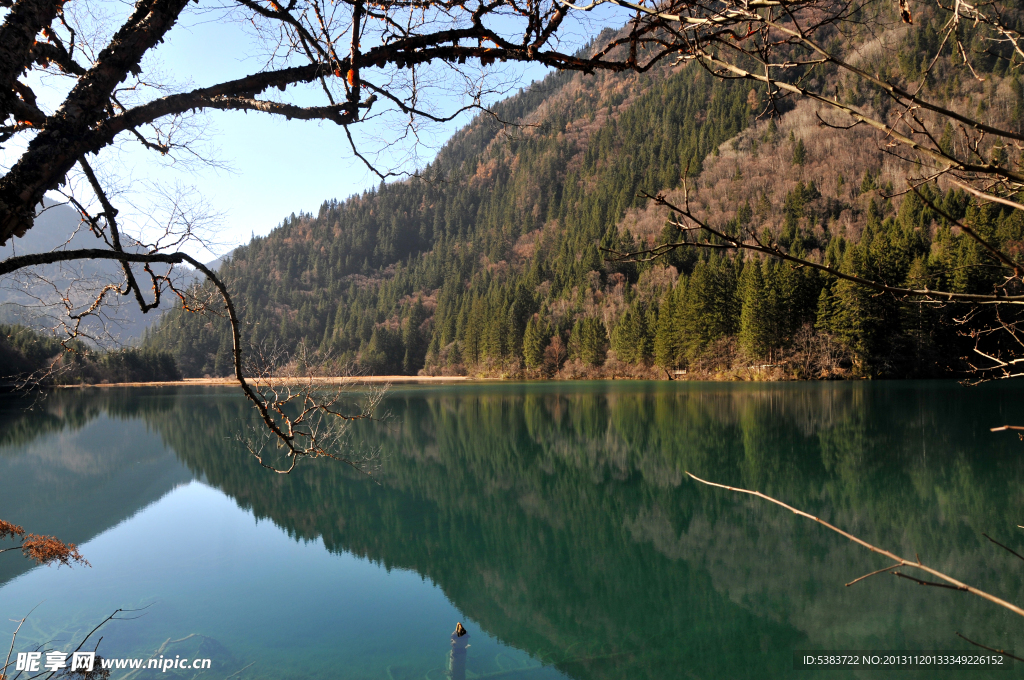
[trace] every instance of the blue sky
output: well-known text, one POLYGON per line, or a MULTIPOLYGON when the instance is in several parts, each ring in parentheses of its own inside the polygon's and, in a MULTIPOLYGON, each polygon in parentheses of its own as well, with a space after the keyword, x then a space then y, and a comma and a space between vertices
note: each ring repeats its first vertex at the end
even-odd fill
MULTIPOLYGON (((214 112, 210 114, 209 140, 217 149, 216 157, 230 165, 230 171, 204 167, 179 170, 152 161, 151 154, 136 149, 126 155, 139 175, 195 185, 221 215, 217 239, 224 250, 249 240, 251 234, 264 235, 288 215, 302 211, 315 212, 326 199, 342 199, 377 185, 380 181, 351 151, 343 128, 329 122, 286 120, 281 117, 238 112, 214 112)), ((254 58, 241 58, 252 51, 248 36, 240 29, 225 34, 222 22, 204 23, 200 17, 191 17, 176 28, 157 54, 165 65, 173 64, 175 74, 188 74, 199 87, 260 70, 261 62, 254 58)), ((398 154, 384 154, 379 158, 381 167, 399 167, 408 172, 430 161, 438 149, 457 130, 469 122, 472 114, 465 114, 453 122, 434 127, 416 150, 416 160, 407 160, 408 144, 401 147, 398 154)), ((535 65, 502 74, 504 81, 523 86, 544 76, 547 70, 535 65)), ((362 136, 367 149, 374 149, 377 130, 362 130, 355 125, 352 132, 362 136)))
MULTIPOLYGON (((194 185, 219 215, 214 246, 210 248, 216 255, 249 240, 252 235, 264 235, 292 212, 315 212, 325 200, 346 198, 378 184, 381 180, 353 155, 342 128, 330 122, 288 121, 280 117, 236 112, 215 112, 209 115, 208 140, 215 148, 214 158, 227 164, 229 169, 195 166, 180 169, 155 161, 153 154, 134 148, 118 158, 132 167, 133 176, 194 185)), ((199 87, 259 71, 261 61, 243 56, 254 51, 248 35, 241 30, 226 32, 221 22, 204 22, 204 16, 188 16, 157 53, 164 66, 173 65, 173 75, 190 77, 199 87)), ((402 145, 396 154, 380 156, 380 166, 411 171, 429 162, 446 139, 471 120, 469 113, 451 123, 434 127, 415 150, 416 158, 409 161, 410 145, 402 145)), ((521 85, 545 76, 546 70, 536 66, 503 75, 521 85)), ((352 130, 373 151, 379 130, 361 130, 355 125, 352 130)))
MULTIPOLYGON (((203 130, 201 145, 217 163, 172 163, 132 142, 102 151, 98 161, 91 161, 109 190, 120 197, 121 223, 159 224, 161 216, 147 197, 159 193, 154 186, 175 187, 191 196, 201 196, 217 216, 210 225, 211 245, 205 249, 195 244, 185 249, 200 257, 212 259, 257 235, 265 235, 291 213, 315 212, 324 200, 346 198, 381 182, 351 151, 343 129, 333 123, 290 120, 264 114, 214 111, 201 117, 198 128, 203 130)), ((256 72, 265 66, 260 48, 241 22, 229 19, 220 0, 202 0, 201 5, 192 4, 159 48, 151 52, 144 63, 144 75, 156 74, 176 90, 210 85, 256 72)), ((451 122, 425 130, 418 145, 403 144, 376 157, 378 167, 414 171, 428 163, 451 134, 471 120, 469 112, 451 122)), ((578 22, 565 21, 562 51, 574 51, 602 27, 623 19, 604 11, 582 15, 578 22)), ((491 77, 498 91, 510 94, 545 75, 548 69, 535 65, 505 65, 491 77)), ((107 36, 131 10, 132 4, 124 0, 108 0, 88 7, 99 15, 107 36)), ((372 151, 396 133, 376 123, 352 126, 361 150, 372 151)), ((454 108, 462 99, 450 94, 451 82, 441 79, 425 90, 421 106, 432 104, 440 111, 454 108)), ((55 109, 63 98, 68 79, 37 80, 32 83, 44 108, 55 109)), ((285 99, 302 104, 322 104, 322 96, 311 87, 288 88, 285 99)), ((12 144, 0 154, 0 167, 9 167, 20 153, 12 144)), ((488 104, 505 95, 491 94, 488 104)))

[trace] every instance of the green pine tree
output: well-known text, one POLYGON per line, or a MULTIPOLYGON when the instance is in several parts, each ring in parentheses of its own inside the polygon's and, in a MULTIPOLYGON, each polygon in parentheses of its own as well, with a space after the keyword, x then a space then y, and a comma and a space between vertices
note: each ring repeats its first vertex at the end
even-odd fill
POLYGON ((534 315, 528 320, 523 338, 523 357, 528 368, 535 369, 542 365, 544 358, 544 351, 552 332, 545 323, 541 321, 538 315, 534 315))
POLYGON ((603 365, 608 347, 608 338, 603 322, 598 318, 587 317, 576 321, 571 333, 569 345, 569 357, 578 360, 587 365, 598 366, 603 365))
POLYGON ((806 151, 804 143, 802 139, 798 139, 794 147, 792 161, 793 165, 801 166, 805 164, 806 160, 806 151))
POLYGON ((772 335, 771 302, 768 298, 760 258, 745 263, 740 279, 740 293, 742 304, 740 320, 739 343, 743 353, 755 361, 768 358, 772 350, 772 335))
POLYGON ((648 311, 642 303, 636 302, 626 310, 613 331, 612 340, 612 345, 619 360, 628 363, 643 363, 653 355, 653 334, 649 324, 648 311))

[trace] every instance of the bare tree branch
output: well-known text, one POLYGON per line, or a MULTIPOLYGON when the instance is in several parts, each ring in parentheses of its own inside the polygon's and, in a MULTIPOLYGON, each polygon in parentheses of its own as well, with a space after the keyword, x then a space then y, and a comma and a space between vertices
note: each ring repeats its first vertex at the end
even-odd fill
POLYGON ((968 585, 940 571, 930 567, 917 560, 909 560, 889 551, 873 545, 817 517, 793 507, 761 492, 719 484, 702 479, 687 471, 688 476, 701 484, 757 497, 779 506, 797 515, 811 520, 817 523, 872 552, 879 554, 893 561, 895 565, 874 573, 879 573, 899 567, 907 567, 920 570, 944 582, 940 584, 926 582, 904 574, 899 575, 929 585, 939 585, 965 591, 989 601, 1020 616, 1024 616, 1024 609, 1003 599, 968 585))

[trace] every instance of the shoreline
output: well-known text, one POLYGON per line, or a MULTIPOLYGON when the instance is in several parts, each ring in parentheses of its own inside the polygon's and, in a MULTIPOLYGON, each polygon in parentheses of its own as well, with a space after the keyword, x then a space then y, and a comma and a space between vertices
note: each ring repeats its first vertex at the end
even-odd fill
MULTIPOLYGON (((314 384, 323 385, 402 384, 419 384, 473 382, 502 382, 501 378, 471 378, 464 376, 416 376, 392 375, 388 376, 338 377, 305 378, 293 377, 272 378, 269 382, 279 384, 304 384, 311 380, 314 384)), ((238 381, 232 378, 188 378, 178 381, 129 382, 111 383, 90 383, 54 385, 48 387, 54 389, 137 387, 227 386, 238 386, 238 381)), ((256 382, 247 378, 247 383, 251 385, 256 382)))
MULTIPOLYGON (((583 382, 596 381, 619 382, 645 381, 656 382, 751 383, 826 382, 859 382, 868 379, 864 378, 781 380, 741 380, 726 378, 678 378, 671 380, 660 378, 625 377, 603 378, 565 378, 545 379, 460 376, 414 376, 393 375, 389 376, 339 377, 314 378, 313 382, 318 385, 349 385, 354 387, 370 385, 469 384, 515 382, 583 382)), ((48 389, 120 388, 127 387, 183 387, 194 386, 203 387, 238 386, 237 380, 225 378, 188 378, 178 381, 128 382, 112 383, 89 383, 54 385, 44 386, 48 389)), ((305 384, 309 379, 285 377, 268 380, 270 384, 285 385, 305 384)), ((254 385, 254 381, 247 378, 247 384, 254 385)))
MULTIPOLYGON (((431 376, 389 375, 385 376, 343 377, 324 377, 311 379, 317 385, 363 387, 374 385, 416 385, 473 384, 515 382, 545 383, 550 382, 625 382, 736 383, 850 383, 891 379, 859 376, 801 379, 784 378, 738 379, 733 376, 712 377, 694 375, 672 379, 631 376, 604 377, 598 378, 566 377, 542 379, 523 377, 431 376)), ((45 390, 98 388, 155 387, 225 387, 238 386, 237 380, 226 378, 188 378, 178 381, 127 382, 111 383, 88 383, 36 386, 45 390)), ((283 377, 270 379, 269 383, 279 385, 296 385, 308 383, 309 378, 283 377)), ((895 380, 960 380, 946 375, 921 378, 896 378, 895 380)), ((18 392, 14 385, 0 384, 0 395, 18 392)), ((246 382, 251 385, 256 384, 249 378, 246 382)))

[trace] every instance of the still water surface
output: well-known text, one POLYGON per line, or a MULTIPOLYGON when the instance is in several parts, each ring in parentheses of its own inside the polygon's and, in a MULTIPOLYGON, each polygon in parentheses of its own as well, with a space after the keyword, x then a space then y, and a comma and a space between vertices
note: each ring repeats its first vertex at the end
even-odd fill
MULTIPOLYGON (((384 423, 364 423, 355 433, 364 447, 381 450, 380 468, 371 480, 335 463, 302 465, 290 477, 270 474, 248 460, 233 439, 249 415, 245 402, 228 389, 65 390, 30 411, 13 398, 0 402, 0 518, 78 543, 92 568, 35 568, 13 553, 0 556, 0 630, 5 638, 34 606, 17 646, 65 648, 117 608, 145 609, 141 618, 108 624, 99 651, 109 657, 208 656, 214 665, 202 678, 361 678, 438 680, 446 676, 450 634, 458 620, 471 631, 467 678, 645 678, 1024 677, 1024 663, 1011 671, 794 671, 793 650, 972 650, 953 633, 1024 652, 1024 621, 962 593, 920 587, 884 574, 846 589, 842 584, 886 564, 880 558, 772 505, 687 482, 684 470, 721 482, 765 491, 891 549, 911 555, 1016 602, 1024 601, 1024 573, 1018 561, 984 540, 982 531, 1024 553, 1024 443, 987 432, 994 425, 1024 422, 1024 405, 1014 384, 969 388, 947 383, 897 383, 743 385, 615 382, 394 387, 382 409, 391 414, 384 423)), ((193 676, 174 670, 133 674, 132 678, 193 676)))

